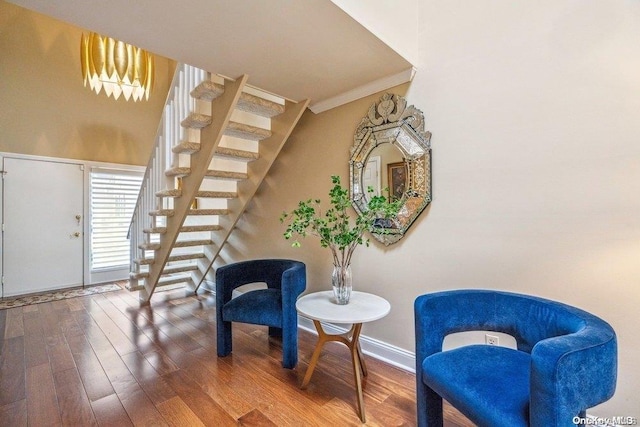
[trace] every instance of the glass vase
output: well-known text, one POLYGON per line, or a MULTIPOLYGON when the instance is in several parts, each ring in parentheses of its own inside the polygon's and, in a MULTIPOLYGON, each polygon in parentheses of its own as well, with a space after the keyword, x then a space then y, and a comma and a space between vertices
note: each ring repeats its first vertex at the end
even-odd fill
POLYGON ((350 265, 344 266, 334 265, 332 275, 332 284, 334 296, 337 304, 340 305, 345 305, 349 303, 352 289, 352 274, 350 265))

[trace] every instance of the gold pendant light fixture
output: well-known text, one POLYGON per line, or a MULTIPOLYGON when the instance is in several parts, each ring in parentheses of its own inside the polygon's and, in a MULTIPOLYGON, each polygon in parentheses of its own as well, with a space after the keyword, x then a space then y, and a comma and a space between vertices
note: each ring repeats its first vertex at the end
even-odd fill
POLYGON ((88 36, 83 34, 81 41, 81 61, 82 73, 85 87, 89 85, 90 89, 99 94, 102 89, 107 96, 112 96, 117 100, 122 93, 127 101, 132 97, 135 102, 144 99, 148 100, 154 80, 154 60, 152 55, 144 50, 120 41, 91 32, 88 36))

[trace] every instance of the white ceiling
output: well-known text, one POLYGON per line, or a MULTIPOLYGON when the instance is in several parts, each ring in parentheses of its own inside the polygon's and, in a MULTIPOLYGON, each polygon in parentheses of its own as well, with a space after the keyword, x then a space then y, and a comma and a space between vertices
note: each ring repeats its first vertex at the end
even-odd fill
POLYGON ((248 73, 250 84, 295 101, 310 98, 312 111, 319 112, 410 80, 413 75, 413 67, 409 62, 329 0, 137 0, 133 2, 129 0, 8 0, 12 3, 58 19, 138 46, 163 56, 233 78, 248 73))

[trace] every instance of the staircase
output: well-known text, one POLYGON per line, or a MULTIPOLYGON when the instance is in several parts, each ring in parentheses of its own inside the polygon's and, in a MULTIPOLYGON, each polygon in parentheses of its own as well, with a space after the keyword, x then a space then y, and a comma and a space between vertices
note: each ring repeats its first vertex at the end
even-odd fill
POLYGON ((156 137, 156 142, 146 171, 129 233, 132 254, 129 290, 138 291, 140 302, 148 303, 157 288, 182 284, 196 293, 212 269, 230 235, 310 101, 294 103, 249 86, 245 75, 235 80, 213 75, 187 65, 178 65, 156 137))

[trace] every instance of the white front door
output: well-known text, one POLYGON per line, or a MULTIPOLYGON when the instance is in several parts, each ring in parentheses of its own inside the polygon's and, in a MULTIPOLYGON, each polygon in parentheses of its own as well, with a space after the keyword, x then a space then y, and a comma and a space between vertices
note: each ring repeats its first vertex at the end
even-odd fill
POLYGON ((61 288, 79 286, 83 285, 83 196, 83 173, 82 166, 78 164, 10 158, 4 157, 4 176, 3 205, 4 209, 3 258, 3 297, 32 293, 61 288))

